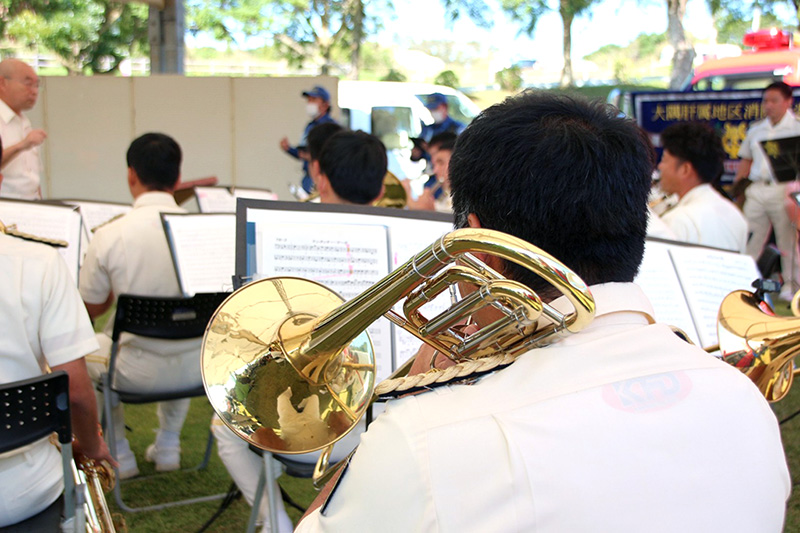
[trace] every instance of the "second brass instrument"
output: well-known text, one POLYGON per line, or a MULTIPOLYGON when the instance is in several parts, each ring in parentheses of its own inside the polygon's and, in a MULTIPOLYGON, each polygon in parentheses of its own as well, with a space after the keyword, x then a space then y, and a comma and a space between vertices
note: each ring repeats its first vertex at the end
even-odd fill
POLYGON ((501 354, 517 355, 567 334, 577 332, 593 319, 594 302, 587 287, 575 274, 551 256, 520 239, 496 231, 480 229, 463 229, 447 234, 366 291, 344 304, 337 294, 312 281, 295 278, 270 278, 254 282, 233 293, 218 309, 207 327, 202 350, 203 381, 210 401, 220 418, 240 437, 261 448, 275 453, 304 453, 328 447, 353 428, 373 398, 376 368, 373 345, 365 329, 383 315, 458 363, 501 354), (568 298, 575 311, 564 315, 545 303, 529 287, 501 276, 472 254, 487 254, 522 266, 534 272, 568 298), (471 285, 477 289, 436 317, 426 318, 419 308, 456 283, 471 285), (454 326, 486 305, 502 311, 500 319, 467 337, 454 326), (396 303, 402 300, 405 318, 392 311, 396 303))

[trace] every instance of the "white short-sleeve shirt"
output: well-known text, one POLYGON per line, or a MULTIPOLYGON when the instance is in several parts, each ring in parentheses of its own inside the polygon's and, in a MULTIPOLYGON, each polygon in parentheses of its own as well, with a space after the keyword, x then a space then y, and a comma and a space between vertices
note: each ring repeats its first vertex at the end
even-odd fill
POLYGON ((43 374, 38 361, 41 357, 52 367, 70 362, 97 350, 97 342, 85 308, 72 278, 64 261, 54 248, 5 235, 0 233, 0 283, 3 287, 0 291, 0 350, 0 381, 5 383, 33 377, 43 374))
POLYGON ((767 117, 752 124, 748 130, 745 139, 741 143, 738 155, 740 158, 752 160, 749 178, 754 181, 774 181, 774 177, 767 157, 760 143, 761 141, 791 137, 800 135, 800 122, 791 111, 787 111, 782 119, 774 127, 767 117))
POLYGON ((663 215, 662 219, 680 241, 709 246, 745 253, 749 233, 747 221, 742 212, 731 202, 723 197, 709 184, 702 184, 692 189, 683 196, 675 206, 663 215))
MULTIPOLYGON (((0 197, 27 199, 41 199, 40 187, 41 161, 38 146, 27 150, 22 151, 1 170, 3 177, 0 187, 0 197)), ((21 142, 33 129, 29 120, 25 115, 18 115, 0 99, 0 137, 5 148, 21 142)))
POLYGON ((300 523, 296 531, 429 531, 468 532, 505 531, 548 532, 605 531, 691 532, 780 532, 791 486, 777 422, 768 404, 753 383, 739 371, 678 338, 667 325, 652 324, 652 309, 640 289, 632 284, 613 283, 591 287, 597 303, 597 316, 587 328, 552 346, 523 354, 514 364, 471 385, 453 385, 391 402, 367 432, 323 513, 318 508, 300 523), (759 450, 756 454, 743 459, 742 450, 759 450), (747 494, 745 505, 736 495, 747 494))

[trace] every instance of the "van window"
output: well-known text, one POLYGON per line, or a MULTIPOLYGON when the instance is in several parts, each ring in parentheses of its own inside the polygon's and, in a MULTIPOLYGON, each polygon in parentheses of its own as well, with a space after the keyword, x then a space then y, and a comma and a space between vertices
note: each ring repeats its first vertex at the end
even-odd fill
MULTIPOLYGON (((475 117, 475 113, 466 106, 458 95, 449 95, 445 95, 448 106, 448 112, 449 116, 465 125, 470 123, 475 117)), ((430 93, 428 94, 419 94, 415 96, 424 104, 427 104, 430 93)))
POLYGON ((344 125, 349 129, 353 129, 353 125, 351 122, 351 109, 347 108, 340 108, 340 116, 341 118, 339 122, 344 125))
POLYGON ((412 108, 402 107, 386 107, 373 107, 371 123, 372 134, 378 137, 384 144, 388 150, 411 148, 412 144, 410 140, 411 137, 418 137, 421 131, 421 127, 412 120, 412 108))

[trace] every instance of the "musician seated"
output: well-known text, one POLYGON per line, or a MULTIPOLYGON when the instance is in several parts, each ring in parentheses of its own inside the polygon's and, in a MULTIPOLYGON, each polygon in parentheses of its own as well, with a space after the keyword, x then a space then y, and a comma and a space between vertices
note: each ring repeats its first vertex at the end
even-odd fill
MULTIPOLYGON (((780 531, 791 486, 775 416, 755 385, 743 374, 676 336, 668 325, 655 323, 652 307, 634 280, 643 256, 653 156, 649 141, 632 121, 620 118, 610 106, 559 94, 526 92, 485 110, 461 135, 449 165, 456 226, 500 230, 532 243, 562 261, 589 285, 597 306, 594 320, 579 332, 549 346, 522 354, 508 367, 467 383, 451 383, 392 401, 362 437, 361 444, 337 482, 328 486, 296 531, 652 531, 780 531), (742 450, 757 450, 758 460, 743 460, 742 450)), ((534 290, 557 310, 572 311, 570 302, 542 278, 519 266, 479 254, 491 267, 534 290)), ((479 327, 496 321, 496 310, 489 306, 471 317, 479 327)))
MULTIPOLYGON (((39 376, 49 371, 65 370, 69 376, 69 396, 73 434, 78 438, 74 448, 93 460, 113 462, 106 444, 100 436, 92 383, 87 372, 85 356, 98 348, 94 333, 74 281, 58 252, 46 245, 27 241, 0 233, 0 279, 4 280, 0 298, 0 340, 0 382, 7 383, 39 376)), ((0 455, 0 528, 18 523, 39 513, 56 501, 64 489, 60 453, 47 437, 29 446, 0 455)))
POLYGON ((724 152, 720 138, 709 125, 698 123, 677 123, 666 128, 661 135, 663 150, 662 159, 658 167, 661 175, 660 187, 666 194, 675 194, 680 198, 676 205, 661 215, 662 220, 675 233, 677 240, 745 253, 749 233, 747 220, 737 206, 714 189, 712 183, 718 181, 723 172, 724 152))
POLYGON ((318 159, 311 162, 311 173, 316 176, 316 183, 321 203, 338 204, 355 204, 368 205, 374 203, 383 193, 383 184, 387 169, 387 161, 386 150, 382 142, 376 137, 361 131, 339 131, 326 140, 318 159))
MULTIPOLYGON (((179 180, 182 156, 180 146, 169 136, 158 133, 147 133, 134 140, 127 151, 127 182, 134 201, 132 211, 97 230, 89 246, 80 273, 80 291, 91 317, 95 318, 110 308, 119 294, 174 297, 182 295, 161 221, 160 213, 186 213, 174 202, 173 191, 179 180)), ((149 339, 125 334, 122 338, 116 368, 116 387, 125 390, 148 392, 176 390, 201 383, 199 359, 200 339, 176 340, 149 339)), ((177 470, 180 466, 180 451, 179 436, 189 408, 190 399, 158 403, 159 428, 155 441, 146 451, 145 459, 155 463, 157 471, 177 470)), ((124 413, 120 404, 113 406, 117 457, 121 465, 119 475, 123 479, 138 475, 138 464, 125 436, 124 413)), ((106 371, 112 342, 113 322, 112 318, 98 337, 101 349, 88 359, 90 373, 97 382, 106 371)))
POLYGON ((409 200, 408 205, 409 209, 434 211, 452 213, 452 205, 450 197, 449 174, 449 163, 457 138, 456 133, 447 131, 433 136, 428 144, 428 151, 431 158, 433 174, 426 183, 422 194, 416 199, 412 198, 410 186, 407 180, 403 182, 409 200))

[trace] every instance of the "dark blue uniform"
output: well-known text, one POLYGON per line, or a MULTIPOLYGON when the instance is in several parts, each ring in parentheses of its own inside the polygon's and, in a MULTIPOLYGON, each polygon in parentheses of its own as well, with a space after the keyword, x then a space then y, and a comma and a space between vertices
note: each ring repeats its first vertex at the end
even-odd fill
MULTIPOLYGON (((307 138, 310 131, 316 126, 322 124, 335 122, 328 112, 323 115, 309 122, 305 128, 300 142, 297 147, 290 147, 287 153, 296 159, 300 159, 298 148, 301 147, 305 148, 307 143, 307 138)), ((308 172, 308 160, 303 160, 303 169, 304 175, 302 179, 302 187, 308 194, 312 191, 314 187, 313 181, 308 172)))

